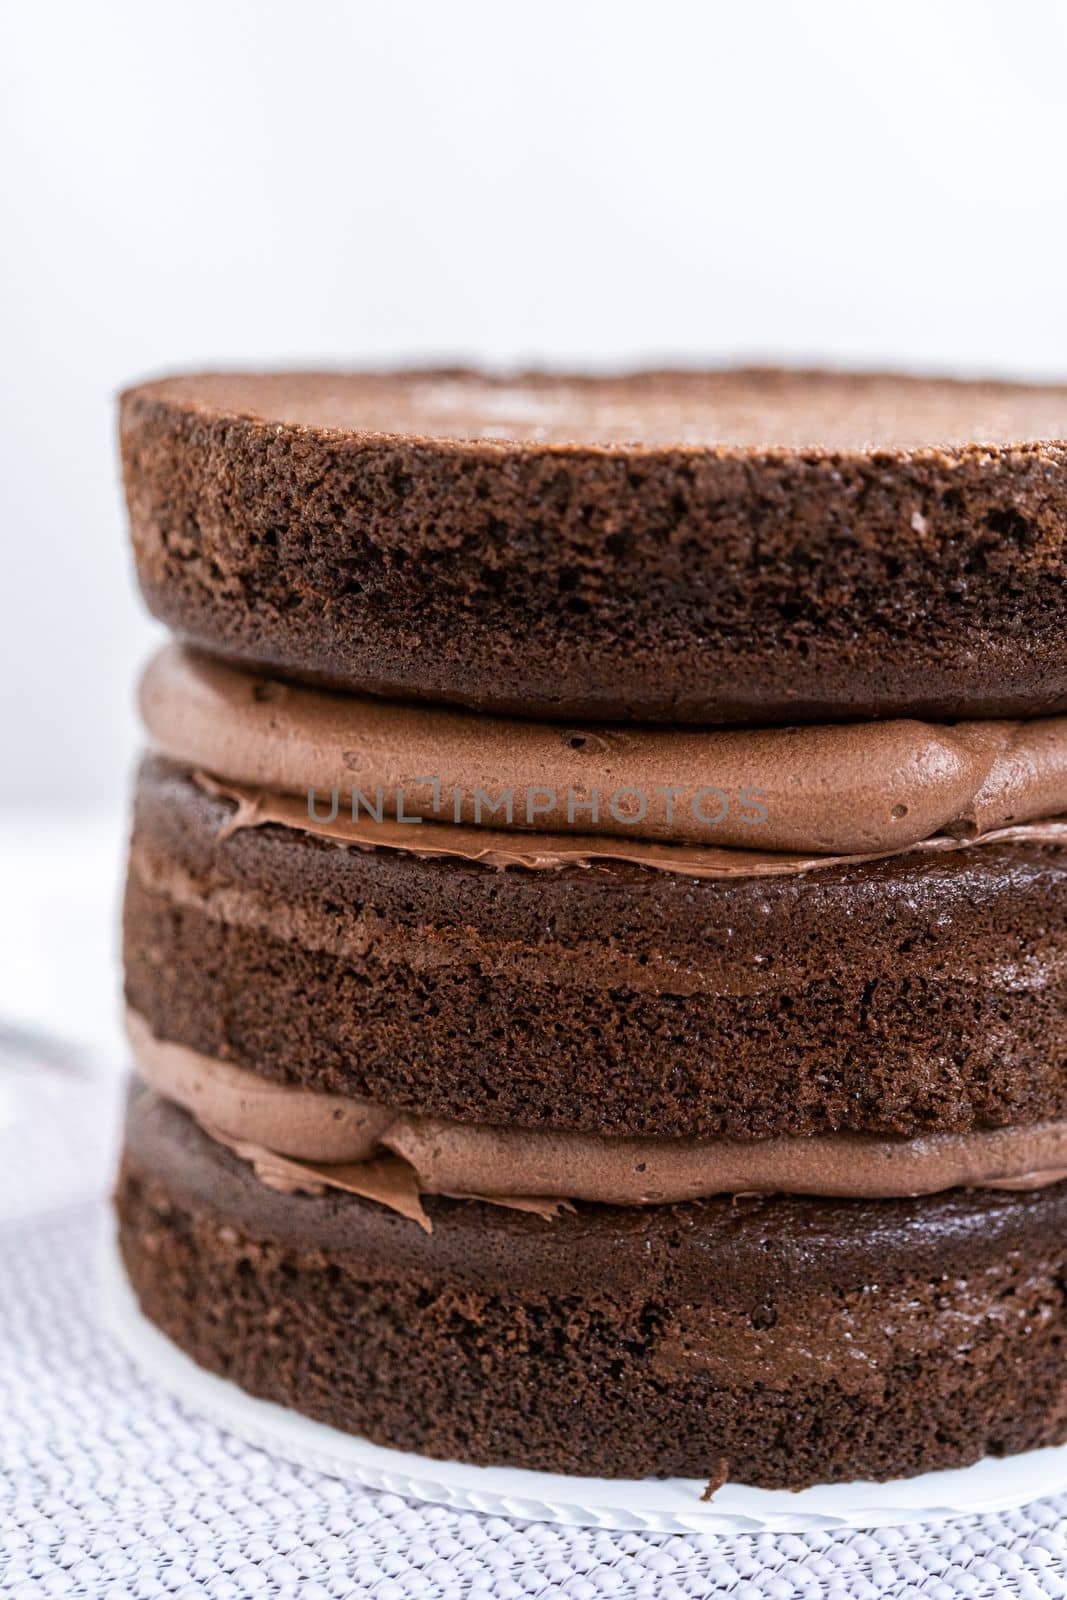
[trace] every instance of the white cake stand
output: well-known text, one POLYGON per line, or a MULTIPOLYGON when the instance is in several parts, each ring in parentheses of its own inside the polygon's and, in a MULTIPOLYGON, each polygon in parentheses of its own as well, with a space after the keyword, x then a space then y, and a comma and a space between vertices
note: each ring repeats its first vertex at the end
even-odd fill
POLYGON ((657 1532, 751 1533, 873 1528, 944 1520, 1006 1510, 1067 1490, 1067 1446, 1038 1450, 1001 1460, 988 1458, 970 1467, 884 1483, 860 1482, 815 1486, 797 1492, 768 1490, 727 1482, 708 1503, 700 1499, 707 1484, 697 1479, 631 1480, 587 1478, 436 1460, 379 1446, 245 1393, 232 1383, 201 1369, 142 1315, 126 1277, 110 1230, 103 1251, 102 1274, 106 1313, 113 1330, 138 1365, 186 1405, 249 1443, 294 1463, 377 1490, 485 1514, 559 1524, 657 1532))

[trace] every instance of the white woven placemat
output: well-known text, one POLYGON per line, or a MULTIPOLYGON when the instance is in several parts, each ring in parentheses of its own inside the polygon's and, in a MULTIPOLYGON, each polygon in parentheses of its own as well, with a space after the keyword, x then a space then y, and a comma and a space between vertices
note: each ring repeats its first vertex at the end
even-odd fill
MULTIPOLYGON (((661 1536, 513 1523, 361 1491, 316 1473, 288 1466, 222 1432, 145 1381, 102 1324, 95 1278, 102 1213, 103 1174, 74 1170, 66 1197, 42 1170, 42 1137, 29 1143, 13 1122, 0 1139, 0 1282, 0 1593, 18 1600, 63 1596, 238 1600, 299 1595, 302 1600, 457 1596, 477 1600, 558 1595, 580 1600, 603 1596, 730 1596, 740 1600, 803 1600, 817 1596, 995 1600, 999 1596, 1067 1597, 1067 1498, 1039 1501, 1025 1510, 924 1529, 748 1536, 661 1536), (31 1204, 38 1180, 44 1213, 31 1204)), ((86 1128, 86 1096, 70 1094, 71 1114, 86 1128)), ((110 1092, 98 1086, 101 1127, 110 1092)), ((105 1153, 108 1137, 99 1131, 94 1145, 105 1153)))

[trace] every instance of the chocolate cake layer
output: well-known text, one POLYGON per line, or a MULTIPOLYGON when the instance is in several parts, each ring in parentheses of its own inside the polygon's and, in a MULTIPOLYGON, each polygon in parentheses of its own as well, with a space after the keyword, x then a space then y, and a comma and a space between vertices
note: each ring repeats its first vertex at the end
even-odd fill
POLYGON ((123 396, 120 440, 139 580, 151 610, 186 638, 224 655, 338 686, 544 717, 757 724, 910 715, 937 718, 1036 715, 1067 711, 1067 388, 749 370, 730 373, 650 373, 624 379, 492 378, 466 373, 182 377, 142 385, 123 396))
POLYGON ((373 1203, 348 1196, 300 1197, 276 1194, 176 1108, 139 1086, 131 1095, 118 1197, 121 1249, 144 1313, 201 1364, 259 1395, 380 1443, 440 1456, 594 1475, 683 1475, 796 1487, 813 1481, 896 1477, 1062 1441, 1067 1434, 1067 1370, 1064 1366, 1067 1184, 1022 1197, 962 1192, 920 1201, 719 1200, 643 1209, 584 1206, 553 1221, 467 1202, 431 1201, 432 1235, 373 1203))
POLYGON ((398 850, 355 849, 277 824, 225 833, 236 817, 233 803, 205 791, 187 771, 154 757, 140 770, 126 911, 126 999, 155 1035, 270 1078, 458 1121, 618 1134, 739 1139, 835 1132, 914 1134, 1037 1122, 1067 1114, 1067 852, 1035 844, 988 845, 761 880, 706 881, 614 862, 544 871, 498 870, 457 859, 423 860, 398 850))

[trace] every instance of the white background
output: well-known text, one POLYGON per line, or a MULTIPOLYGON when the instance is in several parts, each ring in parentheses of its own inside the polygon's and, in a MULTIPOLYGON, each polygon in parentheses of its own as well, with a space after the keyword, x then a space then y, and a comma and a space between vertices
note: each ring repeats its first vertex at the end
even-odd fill
POLYGON ((135 744, 130 684, 151 636, 130 585, 113 444, 113 393, 125 381, 174 365, 368 361, 433 356, 624 364, 642 359, 761 356, 1067 375, 1066 269, 1067 7, 1052 3, 718 4, 713 1, 429 0, 422 2, 14 0, 4 12, 0 73, 5 231, 0 277, 4 377, 0 613, 1 804, 118 810, 135 744))

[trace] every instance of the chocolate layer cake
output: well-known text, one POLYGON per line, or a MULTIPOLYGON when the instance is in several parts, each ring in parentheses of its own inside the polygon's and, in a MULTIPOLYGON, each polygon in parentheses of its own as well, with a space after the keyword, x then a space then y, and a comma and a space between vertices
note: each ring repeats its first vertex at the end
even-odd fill
POLYGON ((124 397, 124 461, 141 577, 151 604, 183 637, 148 664, 140 701, 152 749, 139 772, 125 911, 128 1027, 136 1067, 118 1197, 122 1254, 145 1313, 203 1365, 262 1395, 382 1443, 442 1456, 599 1475, 689 1475, 775 1485, 908 1474, 1067 1439, 1067 715, 1067 445, 1067 390, 737 372, 508 382, 467 375, 165 379, 124 397))

